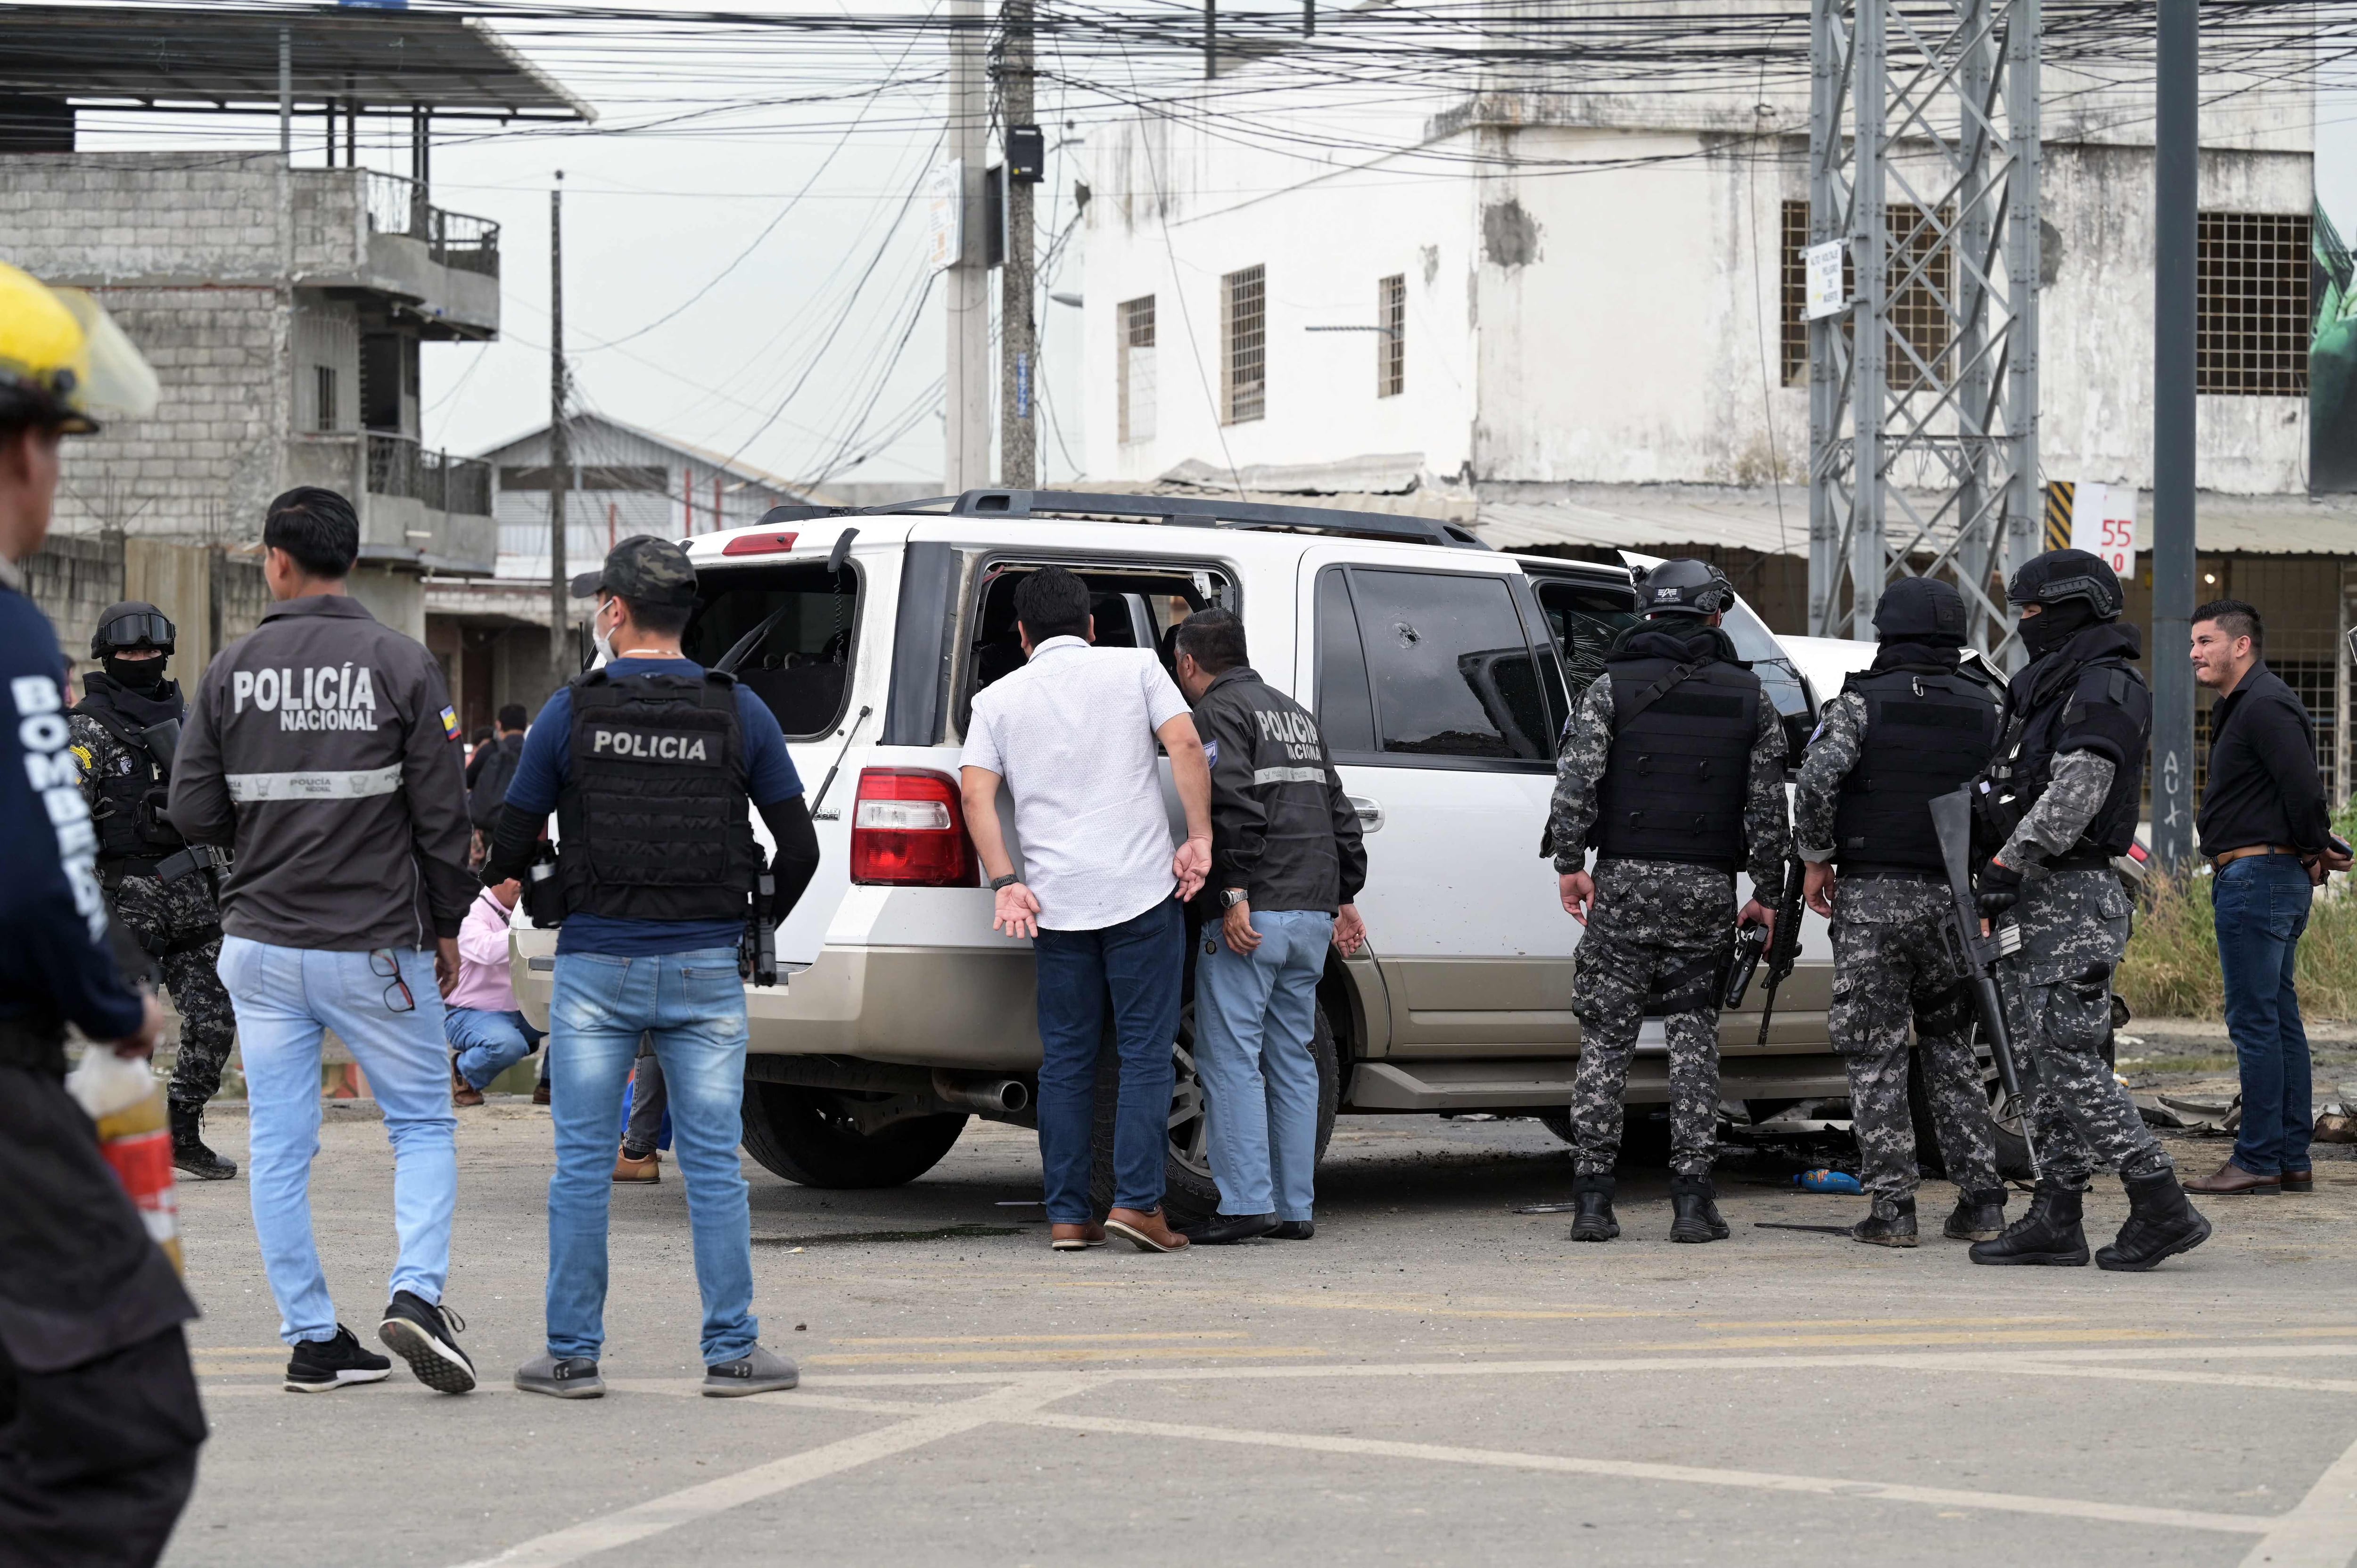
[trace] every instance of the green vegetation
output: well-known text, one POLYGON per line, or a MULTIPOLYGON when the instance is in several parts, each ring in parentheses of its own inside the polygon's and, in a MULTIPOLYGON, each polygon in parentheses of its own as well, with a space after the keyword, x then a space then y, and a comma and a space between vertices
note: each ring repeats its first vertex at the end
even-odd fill
MULTIPOLYGON (((2217 1020, 2222 1017, 2222 985, 2207 877, 2171 878, 2156 872, 2148 881, 2134 933, 2115 980, 2115 988, 2138 1017, 2174 1016, 2217 1020)), ((2300 946, 2298 982, 2304 1016, 2312 1019, 2357 1018, 2357 898, 2348 895, 2346 877, 2335 877, 2330 896, 2319 894, 2300 946)))

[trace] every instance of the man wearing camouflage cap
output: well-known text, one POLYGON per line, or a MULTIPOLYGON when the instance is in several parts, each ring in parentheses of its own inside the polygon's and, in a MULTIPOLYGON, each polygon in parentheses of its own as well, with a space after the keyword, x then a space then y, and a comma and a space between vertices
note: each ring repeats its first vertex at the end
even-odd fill
POLYGON ((557 1166, 550 1185, 545 1352, 517 1369, 515 1387, 566 1399, 599 1396, 609 1199, 622 1094, 642 1034, 650 1036, 669 1098, 678 1167, 687 1186, 694 1268, 703 1302, 704 1392, 721 1397, 793 1388, 794 1365, 760 1346, 752 1299, 748 1197, 738 1158, 748 1022, 737 957, 758 878, 767 870, 776 885, 769 918, 781 919, 816 871, 819 849, 778 719, 754 693, 684 657, 680 642, 699 605, 694 566, 679 543, 641 535, 619 543, 599 570, 575 578, 574 595, 597 596, 592 631, 604 661, 551 697, 528 734, 482 874, 487 886, 528 874, 549 811, 557 812, 565 913, 555 952, 549 1052, 557 1166), (765 869, 748 807, 758 810, 779 851, 765 869))

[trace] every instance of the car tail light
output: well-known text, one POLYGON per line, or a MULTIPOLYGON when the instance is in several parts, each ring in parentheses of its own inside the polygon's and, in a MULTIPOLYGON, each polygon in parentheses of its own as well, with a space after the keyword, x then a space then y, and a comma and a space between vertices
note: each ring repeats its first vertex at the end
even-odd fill
POLYGON ((974 860, 965 831, 958 782, 947 774, 933 769, 872 768, 862 770, 854 807, 851 840, 851 879, 855 884, 966 887, 975 884, 974 860))
POLYGON ((789 552, 794 547, 798 534, 792 532, 762 532, 741 535, 730 540, 725 544, 722 553, 728 557, 789 552))

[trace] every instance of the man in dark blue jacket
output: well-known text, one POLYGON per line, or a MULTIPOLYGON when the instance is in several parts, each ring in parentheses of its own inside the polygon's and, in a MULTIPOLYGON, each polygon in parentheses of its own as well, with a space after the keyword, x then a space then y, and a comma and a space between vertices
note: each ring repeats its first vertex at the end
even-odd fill
POLYGON ((66 1025, 128 1058, 151 1055, 162 1023, 159 1004, 126 983, 109 950, 110 923, 95 865, 98 842, 70 754, 65 660, 50 624, 27 594, 20 565, 47 537, 59 470, 59 436, 95 429, 91 413, 113 381, 117 407, 153 406, 153 376, 88 296, 56 295, 17 270, 0 263, 0 1557, 46 1564, 148 1564, 159 1556, 188 1494, 205 1427, 180 1324, 198 1314, 101 1153, 91 1121, 64 1090, 66 1025))

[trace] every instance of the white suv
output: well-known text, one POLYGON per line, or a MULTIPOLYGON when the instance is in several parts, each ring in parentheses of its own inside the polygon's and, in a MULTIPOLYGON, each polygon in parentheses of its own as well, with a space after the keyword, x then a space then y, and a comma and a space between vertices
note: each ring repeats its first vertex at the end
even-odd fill
MULTIPOLYGON (((1215 604, 1242 615, 1255 670, 1314 710, 1368 835, 1367 950, 1350 961, 1331 955, 1319 991, 1320 1150, 1335 1112, 1534 1112, 1565 1135, 1577 1044, 1569 961, 1581 929, 1559 908, 1554 870, 1538 854, 1553 784, 1555 737, 1635 601, 1626 568, 1498 553, 1455 528, 1413 517, 1154 497, 980 490, 946 501, 861 512, 780 508, 756 528, 689 539, 703 596, 684 650, 707 664, 768 622, 737 674, 775 710, 794 749, 824 859, 777 940, 785 984, 751 989, 744 1144, 767 1169, 809 1186, 868 1187, 910 1181, 947 1153, 971 1114, 1027 1122, 1039 1056, 1030 944, 996 935, 962 818, 957 760, 974 693, 1019 665, 1012 591, 1025 572, 1056 563, 1091 585, 1099 644, 1161 648, 1184 615, 1215 604)), ((1723 1095, 1732 1113, 1757 1121, 1847 1088, 1824 1033, 1830 956, 1822 922, 1810 922, 1800 967, 1781 992, 1768 1045, 1756 1045, 1760 989, 1722 1022, 1723 1095)), ((1866 645, 1779 640, 1740 606, 1726 626, 1786 718, 1795 758, 1814 718, 1812 688, 1867 661, 1866 645)), ((1170 1114, 1169 1202, 1182 1215, 1211 1208, 1201 1085, 1191 1068, 1191 1009, 1174 1045, 1178 1081, 1170 1114)), ((522 928, 514 935, 516 992, 525 1011, 545 1026, 555 932, 522 928)), ((1628 1090, 1635 1105, 1666 1100, 1661 1025, 1649 1021, 1628 1090)), ((1110 1072, 1099 1099, 1109 1142, 1110 1072)), ((1001 818, 1019 861, 1007 802, 1001 818)))

